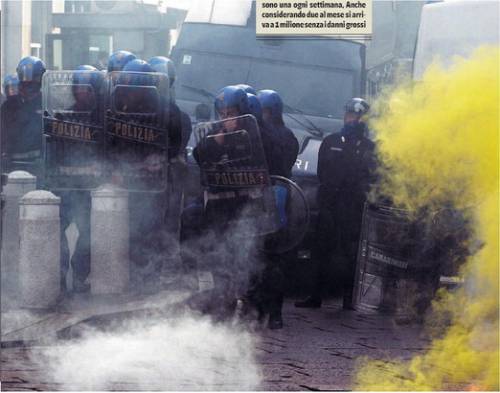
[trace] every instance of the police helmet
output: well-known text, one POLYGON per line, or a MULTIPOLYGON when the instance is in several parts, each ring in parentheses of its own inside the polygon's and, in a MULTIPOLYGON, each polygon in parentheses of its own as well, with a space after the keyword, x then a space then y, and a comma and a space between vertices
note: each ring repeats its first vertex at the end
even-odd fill
POLYGON ((90 65, 81 65, 76 68, 77 71, 97 71, 97 70, 94 66, 90 65))
POLYGON ((151 65, 149 64, 145 61, 141 59, 135 59, 130 61, 123 67, 123 71, 126 72, 155 72, 151 65))
POLYGON ((247 94, 244 90, 239 87, 235 86, 226 86, 219 91, 216 96, 214 104, 215 110, 218 115, 221 111, 228 108, 233 107, 237 108, 240 115, 249 114, 249 106, 247 94))
POLYGON ((365 114, 369 111, 370 107, 370 106, 364 99, 360 98, 353 98, 347 102, 344 107, 345 112, 352 113, 354 113, 361 116, 365 114))
POLYGON ((127 63, 123 69, 123 75, 120 75, 119 82, 120 84, 132 86, 150 86, 154 85, 154 83, 152 75, 146 75, 149 73, 154 73, 153 68, 145 61, 141 59, 134 59, 127 63))
POLYGON ((23 57, 19 63, 16 70, 19 82, 34 82, 41 83, 43 74, 45 73, 46 69, 44 62, 40 59, 33 56, 23 57))
POLYGON ((18 95, 19 89, 19 79, 17 75, 15 74, 10 74, 12 75, 8 75, 4 78, 3 85, 4 90, 6 97, 10 97, 18 95))
POLYGON ((283 110, 283 102, 281 98, 277 92, 269 89, 260 90, 257 95, 263 109, 268 109, 271 111, 271 115, 273 119, 278 119, 278 120, 282 118, 283 110))
POLYGON ((166 57, 162 56, 156 56, 151 58, 148 62, 155 72, 166 74, 168 77, 170 86, 174 86, 173 85, 176 78, 176 72, 175 67, 173 61, 166 57))
POLYGON ((121 71, 127 63, 137 58, 136 56, 130 52, 122 50, 115 52, 109 56, 107 68, 108 72, 117 71, 121 71))
POLYGON ((257 94, 256 90, 251 86, 247 84, 239 84, 235 86, 242 88, 246 93, 248 93, 252 94, 256 96, 257 94))
POLYGON ((262 122, 262 108, 259 100, 256 95, 248 93, 247 94, 248 104, 249 108, 249 112, 256 118, 258 122, 262 122))
POLYGON ((104 73, 100 72, 94 67, 90 65, 81 65, 77 67, 73 76, 73 85, 91 85, 96 91, 100 88, 104 80, 104 73))

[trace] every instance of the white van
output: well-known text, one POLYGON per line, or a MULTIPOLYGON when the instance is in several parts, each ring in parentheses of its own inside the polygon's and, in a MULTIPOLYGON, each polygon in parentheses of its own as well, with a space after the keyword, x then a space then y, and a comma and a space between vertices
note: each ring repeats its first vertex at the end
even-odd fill
POLYGON ((413 80, 420 80, 427 67, 436 60, 446 67, 452 64, 456 56, 469 57, 475 49, 485 44, 499 45, 499 9, 500 2, 496 0, 451 0, 442 2, 428 4, 423 7, 416 47, 413 68, 413 80))

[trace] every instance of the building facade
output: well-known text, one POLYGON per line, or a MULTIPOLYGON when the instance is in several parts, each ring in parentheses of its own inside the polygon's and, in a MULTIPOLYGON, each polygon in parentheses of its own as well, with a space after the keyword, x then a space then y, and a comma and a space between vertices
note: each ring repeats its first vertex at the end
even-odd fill
POLYGON ((161 8, 159 3, 136 0, 105 1, 98 0, 1 0, 1 76, 15 72, 17 64, 22 57, 32 55, 42 58, 49 69, 72 69, 81 64, 90 64, 103 69, 110 52, 121 49, 132 51, 139 57, 146 59, 156 55, 168 55, 170 48, 170 30, 179 28, 187 11, 173 8, 161 8))

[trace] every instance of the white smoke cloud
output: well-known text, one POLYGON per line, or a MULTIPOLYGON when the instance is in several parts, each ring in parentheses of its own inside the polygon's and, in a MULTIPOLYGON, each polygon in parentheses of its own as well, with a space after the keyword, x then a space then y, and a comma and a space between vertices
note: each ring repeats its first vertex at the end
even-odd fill
POLYGON ((82 390, 254 390, 258 387, 260 379, 260 370, 255 358, 255 337, 241 327, 227 324, 216 324, 206 317, 195 316, 192 314, 153 322, 132 322, 114 332, 99 332, 90 328, 78 339, 63 345, 46 348, 33 360, 49 372, 50 379, 61 384, 63 389, 82 390))

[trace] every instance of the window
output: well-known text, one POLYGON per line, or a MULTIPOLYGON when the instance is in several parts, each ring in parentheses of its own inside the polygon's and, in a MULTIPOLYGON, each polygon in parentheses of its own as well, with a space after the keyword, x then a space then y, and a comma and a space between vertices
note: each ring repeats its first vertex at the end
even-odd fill
POLYGON ((242 57, 228 56, 209 53, 187 52, 181 55, 181 63, 178 68, 179 80, 185 81, 182 84, 176 85, 176 92, 179 98, 197 101, 203 101, 203 97, 210 102, 214 99, 205 93, 215 95, 222 87, 233 84, 244 83, 247 78, 250 66, 250 60, 242 57))
POLYGON ((65 13, 81 13, 90 12, 90 10, 91 2, 87 0, 66 0, 64 4, 64 9, 65 13))
POLYGON ((310 115, 316 116, 340 118, 343 114, 343 106, 346 101, 351 98, 354 87, 354 79, 352 71, 340 70, 286 63, 253 60, 247 82, 257 89, 270 89, 278 91, 285 104, 292 108, 284 109, 291 112, 295 109, 310 115))
MULTIPOLYGON (((208 53, 193 52, 181 54, 181 63, 179 69, 179 80, 189 81, 188 87, 181 84, 176 86, 178 98, 203 102, 204 95, 207 100, 212 100, 207 93, 215 95, 218 90, 227 85, 242 83, 250 84, 256 89, 272 89, 278 91, 284 101, 288 106, 310 115, 326 117, 341 118, 343 114, 343 106, 346 101, 351 98, 355 87, 355 71, 337 69, 322 67, 316 67, 290 63, 208 53)), ((284 109, 289 112, 293 112, 292 108, 284 109)))
POLYGON ((31 42, 30 47, 31 56, 40 57, 41 44, 37 43, 32 43, 31 42))

